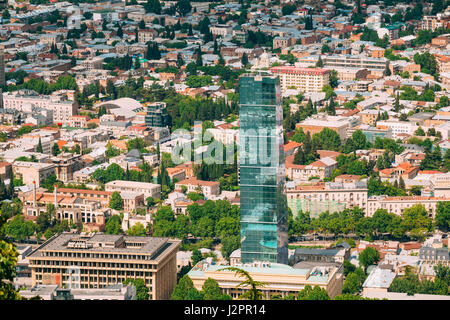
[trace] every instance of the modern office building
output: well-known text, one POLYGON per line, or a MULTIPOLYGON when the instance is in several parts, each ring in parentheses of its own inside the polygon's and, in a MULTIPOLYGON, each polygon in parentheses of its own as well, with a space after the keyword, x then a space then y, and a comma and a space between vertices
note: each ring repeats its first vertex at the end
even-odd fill
POLYGON ((100 233, 93 234, 83 234, 63 233, 51 238, 28 256, 29 264, 32 271, 32 285, 55 285, 72 289, 88 289, 103 288, 123 282, 127 278, 142 278, 149 289, 150 300, 169 300, 177 280, 176 275, 177 271, 176 254, 181 241, 167 238, 115 235, 108 235, 100 233))
POLYGON ((267 261, 288 264, 288 228, 287 219, 288 213, 286 197, 284 194, 285 174, 282 121, 282 114, 280 81, 277 76, 264 73, 243 74, 239 81, 240 111, 240 177, 241 239, 242 263, 251 263, 255 261, 267 261))
POLYGON ((159 102, 155 102, 157 103, 152 103, 148 105, 147 105, 146 109, 145 122, 147 126, 152 127, 166 127, 169 123, 169 116, 167 112, 166 105, 165 103, 159 102))

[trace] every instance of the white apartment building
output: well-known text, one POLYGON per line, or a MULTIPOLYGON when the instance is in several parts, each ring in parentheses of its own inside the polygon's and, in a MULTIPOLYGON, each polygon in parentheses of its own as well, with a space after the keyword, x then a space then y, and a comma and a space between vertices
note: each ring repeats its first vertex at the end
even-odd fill
POLYGON ((284 91, 292 87, 299 90, 303 92, 321 92, 324 85, 329 84, 329 70, 325 69, 315 68, 301 68, 293 66, 277 66, 279 67, 274 67, 269 70, 272 74, 278 75, 280 78, 280 82, 282 90, 284 91))
POLYGON ((224 37, 227 35, 232 33, 232 26, 224 24, 218 24, 210 27, 210 32, 215 36, 220 36, 224 37))
POLYGON ((331 69, 336 68, 358 68, 363 69, 384 71, 389 65, 389 60, 385 58, 374 58, 361 55, 332 55, 328 56, 324 56, 322 59, 325 67, 331 69))
POLYGON ((377 126, 384 126, 391 129, 392 131, 392 135, 393 139, 397 139, 398 135, 400 134, 404 134, 413 135, 414 133, 418 128, 418 126, 411 122, 400 121, 396 120, 389 120, 385 121, 379 121, 377 122, 377 126))
POLYGON ((105 191, 115 192, 116 191, 121 193, 124 192, 130 192, 138 194, 144 194, 144 198, 150 197, 159 198, 161 197, 161 185, 157 184, 142 182, 115 180, 105 184, 105 191))
POLYGON ((214 140, 219 141, 225 145, 227 145, 231 144, 235 141, 238 145, 239 143, 239 130, 231 129, 214 128, 210 128, 206 130, 211 133, 214 139, 214 140))
POLYGON ((401 215, 405 209, 409 208, 417 204, 423 205, 428 213, 428 216, 434 218, 436 211, 437 203, 443 201, 450 201, 450 197, 435 197, 413 196, 399 196, 395 197, 381 196, 373 196, 367 199, 367 208, 366 215, 370 217, 374 214, 376 210, 381 209, 385 209, 389 212, 393 213, 397 215, 401 215))
POLYGON ((96 57, 88 59, 82 61, 81 65, 89 71, 96 69, 102 69, 103 62, 103 58, 99 57, 96 57))
POLYGON ((64 100, 60 97, 40 95, 32 90, 27 90, 23 89, 16 92, 3 93, 3 107, 25 112, 32 112, 33 107, 38 107, 51 110, 53 111, 53 123, 69 123, 72 116, 77 114, 78 109, 78 105, 76 101, 64 100))
POLYGON ((154 39, 154 37, 158 34, 155 30, 149 29, 145 29, 143 30, 139 30, 138 33, 138 42, 141 43, 145 43, 154 39))

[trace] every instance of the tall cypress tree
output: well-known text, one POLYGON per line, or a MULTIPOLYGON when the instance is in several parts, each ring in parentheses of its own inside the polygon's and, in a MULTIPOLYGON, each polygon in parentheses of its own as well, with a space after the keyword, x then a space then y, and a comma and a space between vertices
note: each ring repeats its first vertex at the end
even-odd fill
POLYGON ((43 149, 41 141, 41 138, 39 138, 39 140, 36 150, 36 152, 43 153, 43 149))
POLYGON ((10 182, 8 186, 8 190, 7 192, 10 199, 13 199, 15 197, 14 182, 14 178, 12 170, 10 170, 9 178, 10 182))

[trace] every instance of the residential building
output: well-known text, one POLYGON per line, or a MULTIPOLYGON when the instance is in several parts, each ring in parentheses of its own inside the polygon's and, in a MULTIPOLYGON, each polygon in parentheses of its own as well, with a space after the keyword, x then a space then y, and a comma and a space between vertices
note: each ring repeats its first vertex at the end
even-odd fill
POLYGON ((278 67, 269 68, 271 73, 280 77, 280 82, 282 90, 284 91, 288 89, 293 88, 297 89, 303 92, 321 92, 323 86, 329 84, 329 70, 325 69, 315 68, 300 68, 293 66, 280 66, 278 67))
POLYGON ((36 162, 14 161, 12 165, 13 174, 17 178, 21 178, 25 185, 32 185, 34 181, 37 187, 39 187, 43 180, 46 179, 52 175, 56 175, 56 166, 55 164, 36 162))
POLYGON ((441 197, 407 196, 398 196, 394 197, 384 196, 373 196, 368 198, 367 203, 367 210, 366 212, 368 216, 373 216, 376 210, 381 209, 385 209, 389 212, 394 213, 397 215, 401 215, 406 208, 410 208, 414 205, 419 204, 424 206, 428 214, 428 216, 434 218, 436 211, 437 203, 443 201, 450 201, 450 198, 446 197, 441 197))
POLYGON ((187 188, 187 192, 198 192, 200 188, 202 193, 207 198, 213 195, 219 195, 220 193, 220 183, 216 181, 209 181, 199 180, 195 178, 189 178, 178 182, 174 185, 176 189, 181 189, 181 186, 185 186, 187 188))
POLYGON ((119 180, 115 180, 109 182, 105 184, 105 190, 110 192, 114 192, 116 191, 122 193, 126 193, 126 192, 130 193, 143 194, 145 199, 149 197, 157 198, 161 198, 161 185, 157 184, 143 182, 129 181, 119 180))
POLYGON ((366 180, 346 183, 336 182, 319 183, 311 185, 302 185, 288 184, 286 190, 288 205, 295 218, 299 211, 306 212, 310 212, 311 217, 316 217, 321 213, 326 211, 333 212, 341 211, 345 209, 351 209, 355 207, 359 207, 365 211, 368 205, 368 190, 366 180))

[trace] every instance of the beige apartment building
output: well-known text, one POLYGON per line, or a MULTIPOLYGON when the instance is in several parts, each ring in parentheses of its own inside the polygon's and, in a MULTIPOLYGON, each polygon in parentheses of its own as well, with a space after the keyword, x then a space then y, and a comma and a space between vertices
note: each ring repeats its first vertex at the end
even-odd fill
POLYGON ((138 31, 138 42, 141 43, 146 43, 149 41, 153 40, 156 35, 158 34, 155 30, 151 29, 144 29, 138 31))
POLYGON ((321 92, 323 86, 329 84, 329 70, 325 69, 315 68, 301 68, 293 66, 280 66, 276 67, 270 68, 271 73, 279 76, 280 80, 281 87, 283 91, 291 88, 295 88, 303 92, 321 92))
POLYGON ((311 213, 311 217, 317 217, 321 212, 329 211, 330 213, 358 207, 366 211, 368 204, 368 190, 365 182, 361 181, 359 182, 347 183, 333 182, 321 183, 313 185, 298 185, 291 188, 286 187, 287 202, 293 213, 295 218, 299 211, 311 213))
POLYGON ((27 185, 32 185, 34 181, 39 188, 41 182, 52 174, 56 174, 56 166, 55 164, 36 162, 18 161, 14 161, 12 167, 13 173, 16 178, 21 177, 24 184, 27 185))
POLYGON ((328 56, 324 56, 323 61, 325 67, 330 69, 339 68, 356 68, 363 69, 384 71, 389 65, 389 60, 385 58, 374 58, 361 55, 332 55, 328 56))
POLYGON ((321 114, 317 115, 314 115, 296 124, 296 128, 302 128, 305 134, 309 132, 312 137, 315 133, 319 133, 326 127, 336 132, 340 137, 341 141, 344 141, 347 137, 347 131, 350 127, 350 121, 349 117, 337 116, 331 116, 321 114))
MULTIPOLYGON (((243 269, 250 274, 253 280, 266 283, 264 287, 257 288, 263 293, 264 299, 269 300, 272 295, 280 295, 284 297, 290 294, 295 294, 304 289, 307 284, 313 287, 318 286, 326 290, 331 299, 342 293, 343 276, 342 272, 343 267, 329 266, 318 266, 306 268, 298 268, 287 265, 267 262, 256 262, 250 265, 236 265, 236 267, 243 269)), ((187 274, 192 280, 196 289, 201 290, 204 282, 209 278, 215 279, 218 283, 222 293, 230 295, 234 299, 238 299, 239 296, 248 291, 248 287, 237 287, 244 280, 233 271, 220 271, 228 266, 221 265, 211 265, 202 260, 187 274)))
POLYGON ((380 209, 384 209, 388 211, 397 215, 401 215, 405 209, 409 208, 417 204, 420 204, 424 206, 428 214, 428 216, 434 218, 436 213, 436 209, 438 202, 450 201, 450 197, 435 197, 413 196, 399 196, 395 197, 381 196, 373 196, 367 199, 367 208, 366 215, 370 217, 374 214, 376 210, 380 209))
POLYGON ((105 184, 105 190, 111 192, 117 191, 121 193, 124 192, 130 192, 138 194, 143 194, 145 199, 148 197, 161 198, 161 185, 157 184, 142 182, 129 181, 119 180, 115 180, 105 184))
POLYGON ((32 285, 56 285, 63 287, 78 289, 103 288, 117 283, 121 283, 128 278, 134 279, 138 278, 143 279, 149 290, 149 300, 169 300, 177 279, 176 275, 177 271, 176 256, 181 241, 167 238, 145 237, 117 235, 108 235, 100 233, 84 235, 84 234, 63 233, 53 237, 38 248, 28 257, 32 274, 32 285))
POLYGON ((93 57, 95 58, 91 58, 83 60, 81 64, 86 70, 90 71, 96 69, 102 69, 103 62, 103 58, 99 57, 93 57))
POLYGON ((219 182, 198 180, 194 178, 189 178, 184 180, 183 180, 175 184, 175 189, 181 189, 181 186, 185 186, 187 189, 187 193, 192 192, 197 192, 199 187, 200 189, 201 187, 202 192, 205 197, 209 197, 212 195, 219 195, 220 193, 220 184, 219 182))
POLYGON ((76 101, 62 100, 61 97, 40 95, 34 91, 25 89, 23 89, 15 92, 3 93, 3 107, 13 109, 20 111, 31 112, 33 106, 47 109, 53 111, 53 123, 69 123, 72 116, 77 114, 78 110, 78 105, 76 101))
POLYGON ((328 157, 322 158, 310 164, 306 165, 298 165, 293 163, 295 155, 291 155, 286 157, 285 165, 286 171, 286 175, 290 180, 299 181, 307 181, 311 178, 315 177, 323 180, 323 179, 331 176, 333 170, 337 168, 337 162, 333 159, 328 157))
POLYGON ((232 26, 224 24, 216 24, 218 25, 210 26, 210 31, 213 35, 214 36, 220 36, 224 37, 229 34, 232 34, 232 26))

